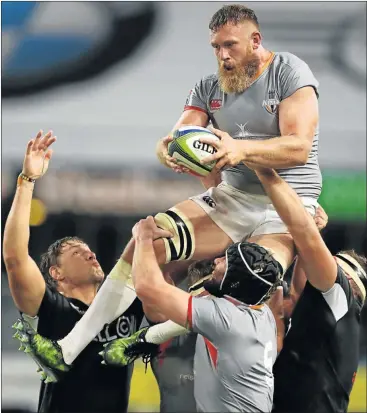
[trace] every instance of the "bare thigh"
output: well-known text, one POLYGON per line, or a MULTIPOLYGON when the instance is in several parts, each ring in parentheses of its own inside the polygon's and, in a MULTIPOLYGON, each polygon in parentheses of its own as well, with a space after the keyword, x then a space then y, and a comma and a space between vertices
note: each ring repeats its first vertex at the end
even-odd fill
POLYGON ((262 246, 272 252, 275 259, 282 265, 284 272, 288 269, 292 262, 295 256, 295 248, 293 240, 290 234, 284 233, 279 234, 267 234, 254 236, 247 240, 248 242, 252 242, 262 246))

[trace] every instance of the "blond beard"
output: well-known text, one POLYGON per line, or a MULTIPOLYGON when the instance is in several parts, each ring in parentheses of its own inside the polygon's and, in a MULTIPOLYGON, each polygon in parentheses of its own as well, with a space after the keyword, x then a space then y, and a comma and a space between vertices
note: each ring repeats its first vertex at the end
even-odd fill
POLYGON ((228 71, 224 68, 223 64, 219 64, 218 76, 219 80, 219 84, 222 91, 227 94, 236 93, 241 93, 249 87, 255 78, 258 71, 259 65, 259 60, 255 60, 250 62, 243 67, 241 66, 237 66, 230 71, 228 71))

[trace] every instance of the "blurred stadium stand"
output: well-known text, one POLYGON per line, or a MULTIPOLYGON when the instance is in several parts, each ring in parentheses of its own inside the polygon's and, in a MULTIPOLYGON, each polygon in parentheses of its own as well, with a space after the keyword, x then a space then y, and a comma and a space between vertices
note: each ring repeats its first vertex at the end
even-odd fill
MULTIPOLYGON (((31 232, 30 252, 36 259, 52 241, 63 236, 78 234, 89 243, 107 273, 130 236, 130 230, 138 218, 166 208, 203 189, 192 177, 175 175, 157 164, 154 150, 157 139, 169 131, 183 107, 188 92, 201 77, 215 70, 216 64, 208 40, 208 20, 222 3, 206 2, 137 3, 85 2, 18 2, 2 2, 2 95, 2 229, 9 209, 27 140, 39 129, 53 128, 58 139, 49 173, 36 185, 35 197, 41 201, 31 213, 35 224, 31 232), (65 40, 72 35, 72 45, 65 40)), ((330 221, 324 237, 332 251, 352 247, 361 252, 367 253, 366 213, 366 4, 351 2, 314 2, 250 3, 258 15, 266 47, 272 50, 292 52, 307 61, 320 82, 320 164, 325 178, 321 202, 329 214, 330 221)), ((18 352, 10 327, 17 316, 7 285, 6 275, 2 271, 2 407, 36 410, 39 381, 34 362, 18 352)), ((159 397, 151 372, 145 377, 141 365, 137 364, 132 390, 130 409, 138 411, 153 411, 158 409, 159 397)), ((361 346, 361 365, 349 411, 366 411, 366 311, 361 346)))

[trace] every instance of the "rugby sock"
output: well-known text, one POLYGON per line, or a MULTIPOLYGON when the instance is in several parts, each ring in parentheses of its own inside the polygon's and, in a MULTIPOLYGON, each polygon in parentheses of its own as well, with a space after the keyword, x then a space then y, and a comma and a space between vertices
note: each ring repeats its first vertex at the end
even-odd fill
POLYGON ((149 328, 145 336, 145 340, 150 343, 161 344, 172 338, 189 333, 189 330, 177 324, 170 320, 163 323, 155 325, 149 328))
POLYGON ((64 359, 67 364, 71 364, 87 345, 95 338, 105 325, 110 323, 126 311, 136 298, 136 294, 133 285, 131 277, 131 265, 120 258, 102 285, 92 303, 84 315, 67 336, 58 342, 62 350, 64 359))

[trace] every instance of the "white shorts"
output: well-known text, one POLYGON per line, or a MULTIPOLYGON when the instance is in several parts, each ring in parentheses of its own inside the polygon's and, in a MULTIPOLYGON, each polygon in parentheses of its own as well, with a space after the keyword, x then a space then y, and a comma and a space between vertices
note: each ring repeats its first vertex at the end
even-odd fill
MULTIPOLYGON (((231 238, 233 242, 238 242, 258 235, 282 233, 289 233, 288 229, 282 221, 271 202, 270 198, 265 195, 257 195, 246 193, 235 188, 225 182, 221 182, 217 187, 210 188, 209 190, 199 195, 189 198, 197 203, 220 228, 231 238)), ((315 214, 318 204, 316 199, 309 197, 302 197, 301 199, 306 208, 312 216, 315 214)))

